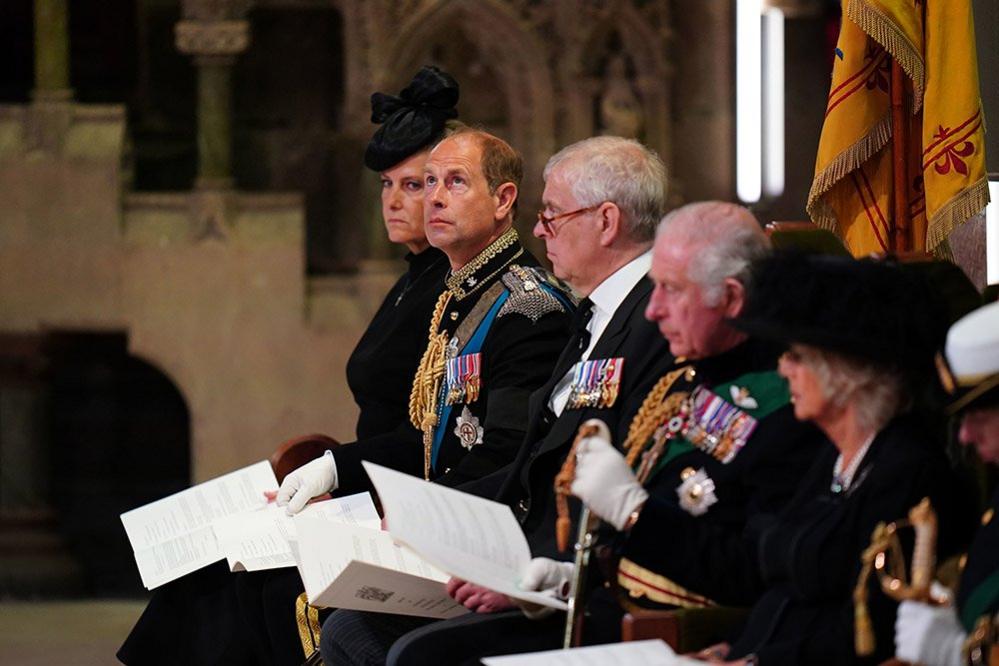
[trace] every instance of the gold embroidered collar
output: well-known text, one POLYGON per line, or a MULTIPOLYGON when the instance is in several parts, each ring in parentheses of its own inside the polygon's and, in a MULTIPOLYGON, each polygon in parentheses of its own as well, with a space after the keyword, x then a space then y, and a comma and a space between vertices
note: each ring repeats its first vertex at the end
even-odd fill
POLYGON ((511 227, 469 262, 456 271, 451 272, 446 279, 446 285, 456 299, 460 300, 473 293, 482 285, 486 283, 512 261, 524 253, 522 248, 504 261, 497 267, 489 266, 490 262, 503 252, 516 244, 519 239, 516 229, 511 227), (489 269, 493 269, 488 275, 480 275, 479 273, 489 269))

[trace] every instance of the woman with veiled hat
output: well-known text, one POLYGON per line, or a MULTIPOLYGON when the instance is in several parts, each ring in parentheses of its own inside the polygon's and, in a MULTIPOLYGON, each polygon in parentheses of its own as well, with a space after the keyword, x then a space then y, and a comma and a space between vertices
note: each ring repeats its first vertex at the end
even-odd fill
MULTIPOLYGON (((897 265, 835 257, 778 256, 766 259, 756 267, 746 310, 733 324, 753 335, 788 344, 778 370, 788 380, 797 419, 815 422, 832 443, 803 478, 794 497, 782 511, 739 535, 702 524, 671 503, 633 491, 631 472, 621 459, 587 455, 604 444, 583 442, 576 477, 604 478, 607 497, 635 497, 637 517, 626 537, 623 556, 723 605, 753 604, 745 622, 729 643, 719 644, 697 655, 700 659, 748 664, 843 664, 870 661, 878 663, 891 655, 895 604, 870 584, 869 604, 876 645, 875 654, 858 658, 854 648, 854 608, 851 595, 861 569, 861 556, 877 523, 899 519, 928 495, 941 518, 940 554, 956 552, 969 530, 961 519, 964 496, 920 404, 932 374, 932 358, 946 322, 935 320, 919 284, 897 265), (676 534, 669 558, 661 557, 660 543, 676 534)), ((599 501, 589 504, 599 514, 599 501)))
MULTIPOLYGON (((450 122, 457 117, 458 83, 448 74, 434 67, 423 67, 397 97, 379 93, 372 94, 372 122, 380 124, 364 154, 364 164, 380 176, 383 219, 390 242, 406 246, 408 269, 389 291, 348 360, 346 371, 348 386, 359 408, 356 435, 360 441, 390 432, 409 420, 408 403, 411 383, 426 343, 426 329, 450 266, 443 252, 429 246, 424 230, 423 203, 423 167, 431 149, 446 133, 450 122)), ((142 616, 116 656, 125 664, 300 664, 304 658, 296 621, 295 600, 303 588, 296 569, 232 575, 223 561, 157 589, 142 616)))

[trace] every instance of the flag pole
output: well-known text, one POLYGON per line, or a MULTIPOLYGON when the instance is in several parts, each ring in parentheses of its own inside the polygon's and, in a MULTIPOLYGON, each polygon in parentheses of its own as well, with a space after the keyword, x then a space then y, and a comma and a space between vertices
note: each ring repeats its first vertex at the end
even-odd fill
POLYGON ((892 138, 891 146, 893 170, 893 217, 889 231, 891 250, 897 253, 913 251, 911 232, 912 227, 908 204, 907 139, 908 120, 905 105, 905 75, 898 61, 891 57, 891 81, 890 86, 891 98, 892 138))

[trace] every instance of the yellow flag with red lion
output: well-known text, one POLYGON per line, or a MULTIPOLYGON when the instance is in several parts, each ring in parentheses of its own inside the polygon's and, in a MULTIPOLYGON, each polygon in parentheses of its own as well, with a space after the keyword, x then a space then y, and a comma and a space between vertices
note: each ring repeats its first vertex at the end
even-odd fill
POLYGON ((984 149, 985 126, 980 97, 971 0, 842 0, 843 17, 813 181, 806 209, 815 223, 840 235, 855 257, 892 250, 889 232, 893 219, 890 85, 892 57, 900 64, 912 88, 906 154, 908 182, 905 194, 911 218, 913 250, 935 251, 954 228, 980 212, 989 201, 984 149))

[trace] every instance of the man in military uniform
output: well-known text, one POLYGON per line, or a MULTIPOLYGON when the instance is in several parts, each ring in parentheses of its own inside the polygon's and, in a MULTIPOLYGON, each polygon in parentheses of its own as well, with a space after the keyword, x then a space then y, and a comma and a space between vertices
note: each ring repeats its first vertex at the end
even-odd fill
MULTIPOLYGON (((809 465, 823 439, 816 429, 795 421, 786 385, 776 374, 777 350, 745 336, 726 322, 743 309, 751 260, 767 251, 770 245, 755 219, 743 208, 725 203, 711 202, 688 205, 666 216, 656 238, 650 275, 654 287, 645 316, 656 322, 675 360, 650 390, 636 393, 622 411, 635 417, 621 423, 619 436, 639 470, 642 483, 629 486, 626 495, 615 494, 615 479, 596 479, 593 469, 603 469, 606 457, 616 458, 628 475, 632 474, 621 453, 608 443, 577 456, 574 492, 614 529, 625 533, 634 526, 636 508, 652 493, 674 502, 701 519, 740 530, 751 525, 753 515, 774 510, 789 498, 802 471, 809 465), (636 453, 647 449, 652 453, 639 460, 636 453)), ((532 622, 499 614, 491 621, 466 616, 412 632, 395 643, 388 664, 423 664, 442 659, 444 648, 452 662, 489 655, 559 647, 565 617, 558 613, 532 622)), ((656 574, 628 540, 612 534, 611 540, 623 540, 624 556, 611 586, 618 586, 626 602, 662 606, 704 606, 711 601, 656 574)), ((622 609, 611 591, 592 578, 585 586, 590 594, 583 639, 586 644, 618 640, 622 609)), ((523 573, 520 585, 526 589, 551 589, 564 594, 574 570, 574 563, 537 556, 523 573)), ((661 558, 669 540, 658 534, 642 545, 661 558)), ((528 540, 542 542, 547 535, 536 534, 528 540)))
MULTIPOLYGON (((999 664, 999 524, 994 515, 999 508, 999 490, 982 517, 982 526, 973 541, 959 582, 955 604, 934 606, 916 601, 903 601, 899 607, 896 624, 896 656, 908 662, 947 666, 963 664, 999 664)), ((959 441, 966 446, 974 446, 981 460, 988 465, 999 465, 999 303, 991 303, 967 315, 952 326, 948 334, 945 351, 945 361, 940 368, 944 385, 954 396, 949 410, 960 417, 959 441)))
POLYGON ((568 336, 572 305, 569 298, 521 245, 511 223, 522 172, 522 159, 507 143, 483 131, 463 129, 443 140, 433 149, 425 167, 425 220, 428 241, 446 254, 452 266, 430 322, 428 343, 415 378, 410 400, 410 423, 390 433, 339 447, 286 476, 276 499, 292 513, 299 511, 310 498, 335 490, 345 495, 372 489, 361 465, 363 459, 450 485, 480 478, 512 462, 526 429, 528 396, 547 379, 568 336))
MULTIPOLYGON (((712 603, 703 591, 688 591, 655 571, 655 565, 669 553, 652 520, 641 521, 640 508, 650 494, 677 505, 692 516, 738 532, 753 529, 753 516, 773 514, 790 498, 798 481, 825 442, 819 430, 795 419, 786 382, 776 372, 778 348, 744 334, 729 323, 744 308, 751 261, 767 252, 768 241, 749 211, 730 204, 713 202, 688 205, 665 219, 657 238, 652 271, 655 290, 647 313, 670 343, 677 362, 644 399, 622 447, 639 484, 618 486, 605 475, 622 455, 611 447, 594 446, 580 455, 572 490, 594 513, 625 535, 616 581, 632 602, 655 606, 703 607, 712 603)), ((704 558, 720 557, 705 546, 704 558)))
MULTIPOLYGON (((546 384, 532 395, 527 436, 513 465, 476 482, 460 486, 462 490, 508 503, 515 511, 536 552, 553 553, 556 515, 552 481, 568 452, 581 422, 594 416, 616 424, 622 407, 633 394, 642 394, 671 361, 665 341, 643 315, 652 287, 645 277, 651 263, 651 242, 665 205, 665 169, 658 157, 636 141, 613 137, 596 137, 572 144, 552 157, 545 168, 544 210, 540 212, 533 233, 544 240, 555 274, 569 282, 577 293, 585 297, 577 311, 576 330, 546 384)), ((339 610, 323 627, 323 655, 331 663, 383 663, 394 639, 410 630, 433 621, 339 610)), ((467 616, 524 622, 523 614, 504 596, 462 581, 452 580, 449 585, 455 597, 474 610, 497 612, 492 616, 467 616)))
MULTIPOLYGON (((511 462, 525 433, 529 394, 546 380, 569 334, 573 305, 572 298, 521 245, 511 223, 522 173, 522 159, 507 143, 485 132, 462 128, 436 145, 425 166, 425 230, 429 243, 445 253, 450 265, 429 324, 427 345, 413 381, 409 407, 410 421, 390 432, 336 448, 287 475, 278 492, 277 502, 295 514, 311 499, 327 492, 347 495, 372 489, 360 462, 367 460, 452 486, 487 475, 511 462)), ((299 621, 316 616, 299 603, 299 621)))

